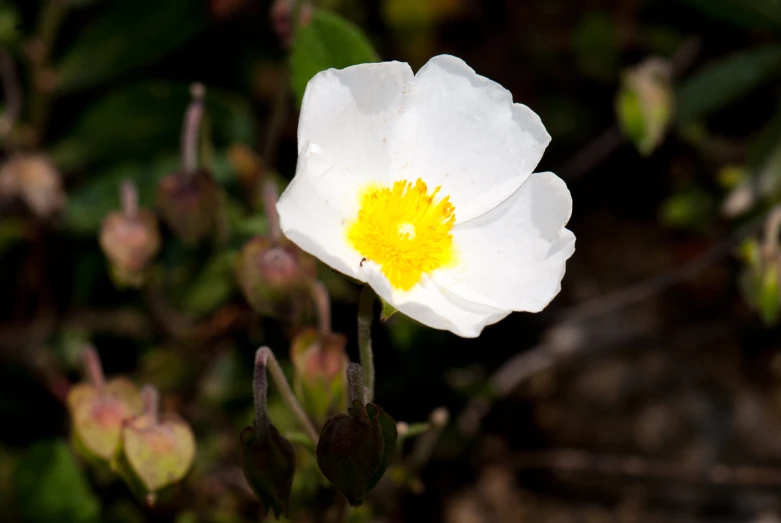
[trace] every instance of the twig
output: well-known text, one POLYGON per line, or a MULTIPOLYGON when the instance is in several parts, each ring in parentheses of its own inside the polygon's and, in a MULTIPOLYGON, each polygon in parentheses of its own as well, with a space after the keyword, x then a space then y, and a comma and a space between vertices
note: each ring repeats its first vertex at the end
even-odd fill
POLYGON ((707 252, 688 263, 668 272, 633 285, 608 295, 593 299, 561 311, 558 315, 567 320, 580 320, 605 314, 648 298, 671 287, 689 279, 710 266, 727 254, 744 238, 753 233, 765 219, 766 213, 759 216, 710 248, 707 252))
POLYGON ((432 412, 429 418, 429 430, 420 435, 416 442, 407 462, 407 467, 414 473, 419 472, 430 459, 439 440, 442 433, 450 418, 450 413, 445 407, 439 407, 432 412))
POLYGON ((781 468, 746 465, 728 465, 724 464, 698 465, 672 461, 655 460, 637 456, 623 456, 608 454, 595 454, 583 451, 570 449, 556 449, 558 450, 527 452, 519 455, 512 459, 511 463, 514 468, 535 469, 550 469, 569 472, 592 472, 602 474, 660 479, 693 483, 706 483, 763 486, 781 486, 781 468))
POLYGON ((160 417, 159 412, 160 396, 156 387, 150 384, 147 384, 142 387, 141 394, 143 409, 143 414, 150 417, 152 420, 154 425, 158 425, 160 417))
MULTIPOLYGON (((564 180, 571 182, 584 176, 609 157, 625 142, 626 138, 617 123, 613 123, 593 140, 556 171, 564 180)), ((671 60, 673 78, 679 77, 691 66, 701 50, 702 42, 699 37, 693 37, 686 40, 678 49, 671 60)))

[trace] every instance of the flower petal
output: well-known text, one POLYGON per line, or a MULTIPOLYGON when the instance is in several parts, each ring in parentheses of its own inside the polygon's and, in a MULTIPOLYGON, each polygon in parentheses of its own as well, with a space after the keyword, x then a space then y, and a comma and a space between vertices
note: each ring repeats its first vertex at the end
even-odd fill
POLYGON ((485 326, 498 322, 507 316, 511 311, 501 310, 467 301, 441 287, 430 278, 426 277, 410 291, 402 292, 393 291, 387 279, 374 262, 365 262, 361 270, 362 276, 381 298, 409 317, 431 328, 450 331, 458 336, 470 338, 479 336, 485 326))
POLYGON ((331 69, 318 73, 308 84, 302 103, 298 133, 299 154, 309 141, 325 150, 336 165, 356 176, 364 177, 367 183, 373 180, 387 181, 390 173, 409 163, 409 159, 416 135, 416 121, 405 112, 408 95, 408 88, 413 79, 413 74, 408 64, 397 62, 385 62, 374 64, 362 64, 339 70, 331 69))
POLYGON ((296 175, 280 197, 277 206, 280 222, 280 227, 285 236, 295 243, 303 250, 311 254, 338 271, 352 277, 358 277, 357 270, 360 264, 360 255, 348 245, 344 228, 344 221, 357 207, 356 188, 344 182, 348 179, 343 170, 334 166, 326 154, 314 145, 308 144, 299 155, 296 175))
POLYGON ((537 115, 526 106, 512 103, 512 94, 500 85, 478 74, 459 58, 445 55, 433 58, 415 75, 412 102, 407 110, 414 113, 418 120, 418 137, 411 163, 410 180, 420 178, 431 187, 442 186, 442 195, 449 195, 456 209, 457 223, 468 221, 492 209, 512 194, 528 177, 537 165, 551 139, 537 115))
POLYGON ((435 272, 433 277, 436 282, 466 300, 502 309, 535 312, 542 310, 559 292, 567 261, 575 251, 575 236, 565 226, 571 215, 572 199, 565 183, 554 173, 534 173, 510 198, 493 210, 471 221, 456 226, 453 230, 454 241, 458 250, 459 267, 435 272))

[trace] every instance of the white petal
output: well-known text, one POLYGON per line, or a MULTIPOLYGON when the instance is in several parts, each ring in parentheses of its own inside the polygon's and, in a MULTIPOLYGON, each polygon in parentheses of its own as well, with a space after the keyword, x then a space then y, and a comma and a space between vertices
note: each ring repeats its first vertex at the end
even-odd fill
POLYGON ((476 74, 466 63, 455 57, 445 55, 432 58, 417 74, 414 81, 414 101, 408 109, 417 116, 419 130, 410 172, 411 181, 421 177, 431 188, 442 185, 441 196, 449 195, 456 210, 457 223, 467 221, 488 211, 510 196, 531 175, 551 139, 538 116, 526 106, 512 103, 512 94, 495 82, 476 74))
POLYGON ((395 307, 401 312, 427 326, 435 329, 448 330, 459 336, 471 338, 479 336, 485 326, 498 322, 507 316, 512 311, 500 310, 492 307, 469 302, 442 288, 426 276, 411 291, 401 292, 394 291, 385 277, 374 262, 365 262, 361 270, 362 276, 381 298, 395 307))
POLYGON ((565 271, 565 264, 575 250, 575 236, 565 226, 571 215, 572 205, 571 196, 564 182, 552 173, 535 173, 507 200, 491 211, 471 221, 455 226, 452 232, 458 253, 459 267, 434 272, 433 279, 441 285, 466 300, 502 309, 535 312, 542 310, 559 292, 565 271))
POLYGON ((358 202, 348 203, 353 200, 356 189, 345 183, 346 176, 343 170, 334 166, 325 153, 313 145, 308 145, 299 155, 296 175, 280 197, 277 206, 280 222, 280 227, 285 236, 301 248, 335 269, 352 277, 358 277, 357 271, 361 257, 348 243, 345 234, 344 223, 354 211, 358 202))
POLYGON ((408 64, 397 62, 385 62, 374 64, 362 64, 339 70, 331 69, 318 73, 308 84, 302 103, 298 133, 299 154, 309 141, 325 150, 336 165, 355 176, 364 177, 367 182, 373 180, 386 181, 393 178, 389 173, 397 171, 404 165, 408 164, 416 136, 416 120, 405 112, 410 84, 413 79, 413 74, 408 64))

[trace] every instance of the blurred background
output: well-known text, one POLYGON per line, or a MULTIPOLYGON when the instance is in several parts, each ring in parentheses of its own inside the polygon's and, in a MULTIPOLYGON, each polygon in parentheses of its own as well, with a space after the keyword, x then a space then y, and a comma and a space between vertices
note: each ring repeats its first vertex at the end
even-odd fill
MULTIPOLYGON (((472 340, 428 329, 399 314, 374 326, 378 401, 396 420, 416 428, 401 442, 396 462, 364 507, 347 512, 301 445, 289 520, 480 523, 529 522, 781 522, 781 357, 778 235, 781 197, 781 8, 780 0, 316 0, 312 2, 236 0, 0 0, 0 391, 0 522, 258 522, 261 512, 241 473, 238 433, 252 421, 252 362, 257 346, 270 345, 297 388, 302 378, 290 357, 291 341, 315 317, 308 306, 287 306, 252 287, 258 268, 242 263, 250 239, 269 234, 262 187, 272 180, 282 189, 295 173, 298 104, 307 81, 319 70, 381 59, 406 61, 416 70, 435 54, 455 54, 538 113, 553 139, 537 171, 552 170, 568 182, 575 205, 569 227, 578 239, 560 294, 542 314, 514 314, 472 340), (83 354, 87 345, 95 346, 107 374, 158 387, 164 412, 174 412, 192 428, 198 446, 191 472, 149 508, 108 468, 96 466, 74 445, 67 399, 70 385, 85 381, 83 354), (181 136, 187 110, 204 115, 194 152, 182 151, 181 136), (131 231, 107 223, 134 215, 130 180, 149 220, 131 231), (177 186, 196 157, 199 183, 177 186)), ((320 264, 316 272, 331 297, 334 332, 346 335, 346 355, 357 361, 356 316, 359 288, 320 264)), ((271 387, 271 419, 295 441, 295 424, 271 387)))

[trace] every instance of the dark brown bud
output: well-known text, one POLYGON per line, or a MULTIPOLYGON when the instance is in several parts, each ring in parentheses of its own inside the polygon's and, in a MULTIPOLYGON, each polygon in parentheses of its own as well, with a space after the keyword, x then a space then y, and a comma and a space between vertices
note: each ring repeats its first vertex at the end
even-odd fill
POLYGON ((395 454, 397 431, 395 421, 377 405, 370 403, 365 406, 355 399, 347 414, 338 414, 327 421, 322 430, 317 448, 317 459, 319 467, 327 479, 343 492, 352 506, 361 505, 368 492, 372 490, 383 476, 395 454))
POLYGON ((157 205, 164 221, 177 236, 186 244, 191 246, 200 242, 214 231, 218 222, 219 204, 218 188, 209 171, 201 169, 191 174, 178 173, 169 175, 161 179, 158 189, 157 200, 157 205))

